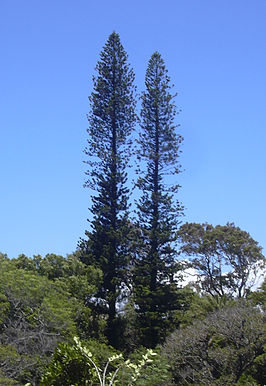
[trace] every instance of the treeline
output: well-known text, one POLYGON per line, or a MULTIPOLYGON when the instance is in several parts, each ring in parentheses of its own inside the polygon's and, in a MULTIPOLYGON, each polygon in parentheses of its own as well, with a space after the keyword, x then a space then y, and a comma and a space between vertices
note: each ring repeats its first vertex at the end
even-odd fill
MULTIPOLYGON (((92 357, 99 368, 103 369, 109 359, 121 353, 108 344, 105 334, 107 319, 86 304, 96 293, 102 278, 102 272, 91 266, 85 266, 80 260, 79 252, 66 257, 50 254, 42 258, 38 255, 31 258, 21 255, 15 259, 9 259, 5 254, 0 256, 0 385, 43 385, 50 386, 100 384, 92 365, 88 364, 88 358, 72 338, 78 336, 86 350, 92 353, 92 357)), ((132 369, 122 365, 129 358, 134 365, 140 362, 146 352, 140 341, 139 331, 136 325, 136 310, 128 302, 120 314, 124 327, 123 333, 124 345, 122 350, 125 360, 118 358, 111 362, 106 375, 121 367, 117 375, 118 385, 207 385, 265 385, 265 327, 266 281, 261 288, 240 299, 228 296, 209 295, 204 292, 192 290, 189 286, 179 290, 184 305, 175 311, 176 330, 165 339, 154 351, 157 355, 150 359, 154 360, 145 364, 135 382, 132 381, 132 369)))
POLYGON ((263 369, 265 364, 264 341, 265 283, 259 291, 252 292, 252 285, 265 265, 265 259, 260 246, 249 234, 232 224, 214 227, 208 224, 181 224, 183 208, 178 199, 180 164, 180 148, 183 138, 177 132, 175 98, 165 64, 158 51, 150 57, 145 78, 145 89, 140 98, 141 106, 139 118, 136 113, 137 102, 134 75, 118 34, 112 33, 102 51, 96 69, 90 101, 88 141, 85 151, 88 168, 86 186, 90 189, 91 201, 89 227, 84 238, 80 239, 76 252, 65 257, 52 254, 30 258, 22 255, 15 259, 0 255, 0 384, 7 385, 83 385, 93 384, 146 385, 261 385, 265 383, 263 369), (136 192, 134 206, 130 197, 133 190, 136 192), (192 275, 191 283, 184 279, 187 273, 192 275))

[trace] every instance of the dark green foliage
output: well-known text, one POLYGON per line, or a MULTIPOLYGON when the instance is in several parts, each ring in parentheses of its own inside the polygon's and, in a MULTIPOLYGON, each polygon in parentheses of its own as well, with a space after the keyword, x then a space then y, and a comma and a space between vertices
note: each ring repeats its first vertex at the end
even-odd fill
POLYGON ((10 378, 3 376, 2 375, 0 371, 0 382, 1 386, 12 386, 16 385, 19 386, 19 382, 16 381, 10 378))
POLYGON ((266 278, 264 278, 264 280, 260 287, 259 287, 257 291, 252 292, 249 297, 249 298, 252 302, 254 304, 258 306, 265 312, 266 312, 266 278))
MULTIPOLYGON (((41 382, 41 386, 71 386, 94 385, 100 384, 95 369, 77 345, 73 342, 70 343, 72 344, 60 343, 56 349, 53 356, 52 361, 44 375, 41 382)), ((103 368, 110 357, 116 353, 114 349, 102 343, 93 340, 86 343, 84 342, 86 348, 92 353, 94 361, 99 368, 103 368)), ((112 369, 111 365, 110 369, 112 369)))
POLYGON ((249 234, 233 224, 228 223, 226 226, 214 226, 207 224, 186 223, 180 227, 178 234, 180 242, 182 243, 182 252, 191 257, 192 257, 192 266, 198 271, 200 288, 204 291, 216 297, 235 296, 239 298, 244 297, 248 294, 255 281, 257 274, 262 270, 265 265, 265 258, 262 253, 262 249, 253 238, 249 234))
POLYGON ((202 295, 194 292, 190 299, 190 303, 186 310, 180 317, 180 328, 192 324, 196 320, 204 320, 209 314, 219 310, 227 306, 235 304, 235 300, 230 299, 227 297, 222 297, 207 295, 202 295))
POLYGON ((262 385, 264 386, 266 383, 266 344, 265 342, 263 352, 255 358, 252 364, 247 370, 240 378, 238 384, 241 385, 251 386, 256 385, 262 385))
POLYGON ((137 185, 141 192, 141 198, 137 204, 138 226, 140 233, 139 247, 136 258, 134 274, 134 292, 137 308, 140 332, 143 344, 149 347, 153 347, 165 337, 167 331, 171 330, 174 323, 174 311, 178 309, 180 301, 176 287, 175 277, 178 267, 176 260, 176 252, 174 245, 179 218, 182 209, 175 196, 179 186, 175 184, 166 184, 165 175, 176 176, 180 170, 179 159, 181 136, 176 134, 174 121, 176 110, 173 101, 174 96, 170 92, 170 82, 164 62, 159 53, 155 52, 149 62, 145 79, 146 91, 142 94, 141 131, 138 143, 139 147, 137 153, 140 165, 144 170, 140 175, 137 185))
POLYGON ((255 377, 255 386, 256 384, 256 374, 252 373, 254 367, 257 361, 261 360, 263 353, 263 346, 266 339, 263 315, 260 311, 250 306, 242 301, 233 306, 222 309, 215 313, 211 314, 203 321, 196 321, 193 325, 175 332, 167 339, 164 347, 164 351, 168 358, 175 381, 175 384, 182 385, 236 385, 240 379, 251 374, 255 377))
POLYGON ((87 364, 85 359, 80 352, 76 347, 65 343, 61 343, 55 351, 53 357, 52 361, 50 365, 42 378, 41 385, 46 386, 54 385, 55 386, 59 386, 63 385, 67 386, 74 385, 86 385, 86 380, 87 380, 92 378, 91 368, 87 364))
POLYGON ((96 67, 97 75, 94 79, 94 88, 90 98, 91 106, 91 111, 89 115, 88 142, 85 152, 88 157, 89 168, 87 172, 88 178, 86 185, 97 192, 92 198, 92 204, 91 211, 94 219, 90 221, 91 231, 87 232, 88 240, 81 241, 79 247, 83 252, 82 261, 101 269, 103 273, 103 280, 102 285, 92 303, 99 313, 104 313, 108 315, 107 335, 110 343, 116 346, 119 335, 118 329, 119 323, 117 319, 117 305, 123 287, 126 281, 126 270, 129 258, 128 249, 128 198, 129 190, 126 185, 127 179, 126 168, 129 162, 130 150, 130 135, 135 122, 134 74, 127 63, 127 55, 120 41, 119 35, 114 32, 110 36, 100 55, 100 60, 96 67))
POLYGON ((162 356, 159 351, 150 353, 145 348, 140 348, 132 354, 128 360, 124 359, 122 353, 119 354, 111 347, 96 341, 80 342, 75 341, 72 345, 61 343, 56 349, 52 361, 42 379, 41 386, 61 386, 100 385, 99 374, 103 385, 109 385, 112 378, 114 376, 112 385, 118 385, 125 386, 129 385, 142 386, 168 386, 172 385, 167 358, 162 356))

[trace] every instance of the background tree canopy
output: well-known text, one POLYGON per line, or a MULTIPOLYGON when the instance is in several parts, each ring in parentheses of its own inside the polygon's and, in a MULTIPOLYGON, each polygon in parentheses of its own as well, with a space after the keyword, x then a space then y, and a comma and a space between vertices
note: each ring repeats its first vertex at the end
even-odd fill
POLYGON ((221 297, 227 295, 240 297, 245 297, 256 281, 257 275, 261 273, 265 264, 265 259, 262 253, 262 249, 254 239, 246 232, 237 227, 233 223, 223 226, 219 225, 215 227, 209 224, 186 223, 179 228, 178 235, 181 245, 181 251, 191 258, 192 265, 198 272, 200 285, 203 291, 221 297))

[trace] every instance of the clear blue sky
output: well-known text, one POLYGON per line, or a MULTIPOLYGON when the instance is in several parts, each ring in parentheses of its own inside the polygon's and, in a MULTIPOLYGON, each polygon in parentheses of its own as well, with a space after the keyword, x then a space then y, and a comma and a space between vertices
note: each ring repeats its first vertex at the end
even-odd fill
POLYGON ((266 0, 260 0, 114 0, 44 0, 1 0, 0 9, 0 128, 1 132, 0 151, 0 211, 1 217, 0 250, 12 257, 24 252, 28 256, 53 252, 64 255, 75 250, 77 242, 87 227, 89 191, 82 187, 85 178, 82 151, 86 144, 88 97, 92 89, 91 78, 100 52, 108 37, 114 30, 118 32, 136 74, 136 82, 139 92, 143 89, 146 66, 150 55, 157 50, 162 54, 178 95, 176 103, 182 110, 176 121, 181 124, 180 133, 185 137, 181 161, 185 171, 178 177, 182 187, 179 197, 186 208, 184 221, 224 224, 229 220, 249 232, 262 246, 266 248, 266 173, 266 115, 265 111, 266 67, 266 0))

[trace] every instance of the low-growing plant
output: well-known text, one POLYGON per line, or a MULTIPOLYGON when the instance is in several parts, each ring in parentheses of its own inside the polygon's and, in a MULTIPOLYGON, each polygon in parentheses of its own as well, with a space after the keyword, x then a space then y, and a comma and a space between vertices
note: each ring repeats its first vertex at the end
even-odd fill
POLYGON ((162 385, 169 384, 164 382, 168 377, 167 372, 167 365, 164 365, 165 371, 158 365, 159 354, 151 349, 143 349, 134 356, 134 360, 128 359, 125 360, 122 353, 117 352, 109 346, 98 342, 99 352, 95 351, 95 340, 90 348, 90 341, 87 345, 75 336, 73 345, 63 343, 59 345, 55 351, 52 361, 41 381, 42 386, 70 386, 93 385, 107 386, 122 385, 135 386, 162 385), (103 362, 103 348, 108 355, 103 362), (155 381, 153 376, 155 374, 155 381))

